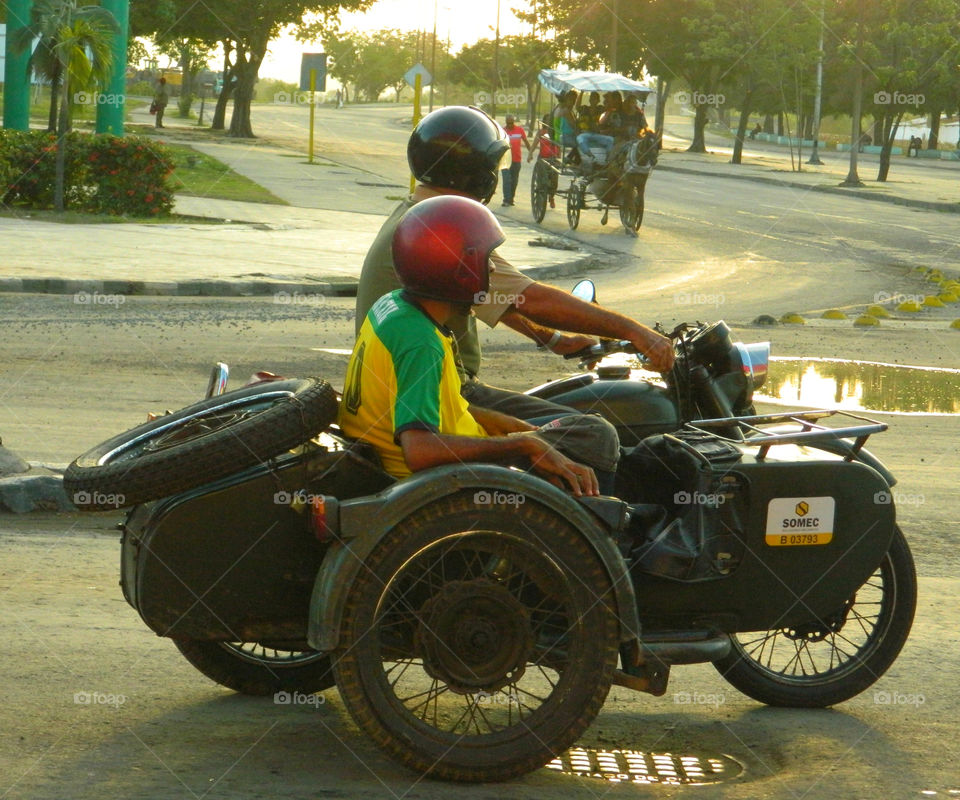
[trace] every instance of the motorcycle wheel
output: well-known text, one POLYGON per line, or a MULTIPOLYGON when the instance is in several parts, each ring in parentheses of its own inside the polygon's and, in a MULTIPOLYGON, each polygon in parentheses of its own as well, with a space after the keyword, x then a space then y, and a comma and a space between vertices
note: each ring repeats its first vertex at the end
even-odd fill
POLYGON ((567 208, 566 208, 568 224, 571 230, 577 229, 580 219, 580 214, 585 194, 583 187, 574 180, 569 189, 567 195, 567 208))
POLYGON ((641 227, 644 211, 644 196, 646 176, 641 176, 639 180, 625 180, 621 193, 619 211, 622 224, 627 228, 635 232, 641 227))
POLYGON ((311 693, 322 691, 335 685, 328 655, 311 650, 302 651, 278 649, 254 643, 183 640, 174 640, 175 645, 188 662, 206 676, 218 683, 240 693, 257 696, 269 696, 281 691, 311 693))
POLYGON ((917 588, 913 559, 903 533, 897 528, 889 550, 877 570, 850 599, 839 623, 822 622, 817 626, 823 630, 803 632, 783 629, 732 635, 730 653, 713 664, 725 679, 743 693, 767 705, 786 707, 826 707, 848 700, 868 688, 888 669, 899 653, 908 636, 914 615, 917 588))
POLYGON ((481 503, 471 491, 438 500, 412 514, 378 543, 350 588, 340 629, 341 641, 333 659, 338 688, 349 711, 363 731, 395 760, 422 774, 446 780, 487 782, 510 779, 542 766, 572 744, 596 717, 608 693, 617 656, 618 624, 613 610, 612 587, 602 562, 582 536, 561 517, 529 501, 521 506, 481 503))
POLYGON ((324 429, 335 419, 338 402, 336 392, 325 380, 311 378, 276 381, 247 387, 210 398, 154 420, 107 440, 76 459, 64 473, 64 488, 83 510, 110 510, 163 497, 210 482, 262 462, 304 442, 324 429))
POLYGON ((535 164, 531 184, 531 207, 534 221, 539 224, 544 218, 546 211, 548 201, 549 189, 549 177, 545 174, 547 169, 539 159, 535 164))

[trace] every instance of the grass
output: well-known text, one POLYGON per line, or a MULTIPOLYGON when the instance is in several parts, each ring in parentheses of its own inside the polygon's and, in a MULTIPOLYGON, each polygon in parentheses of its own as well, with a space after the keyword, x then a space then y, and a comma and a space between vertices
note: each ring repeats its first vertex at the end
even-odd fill
POLYGON ((287 203, 253 181, 237 173, 224 163, 187 145, 165 143, 165 147, 171 152, 175 165, 175 169, 170 179, 174 191, 180 194, 218 199, 288 205, 287 203))
POLYGON ((202 218, 194 216, 173 214, 169 216, 151 217, 125 217, 113 215, 83 213, 74 211, 57 212, 50 209, 35 209, 15 208, 0 206, 0 218, 17 219, 24 219, 65 224, 94 224, 117 223, 154 224, 187 223, 193 224, 204 223, 213 225, 220 224, 223 220, 212 218, 202 218))

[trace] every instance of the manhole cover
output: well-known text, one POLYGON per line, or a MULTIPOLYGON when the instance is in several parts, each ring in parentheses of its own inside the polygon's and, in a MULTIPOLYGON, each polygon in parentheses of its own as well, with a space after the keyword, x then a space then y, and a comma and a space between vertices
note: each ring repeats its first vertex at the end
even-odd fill
POLYGON ((743 770, 742 764, 727 755, 711 756, 683 755, 667 753, 658 754, 632 750, 601 750, 590 748, 572 748, 549 763, 547 767, 573 776, 595 778, 617 783, 688 785, 699 785, 719 782, 737 777, 743 770))

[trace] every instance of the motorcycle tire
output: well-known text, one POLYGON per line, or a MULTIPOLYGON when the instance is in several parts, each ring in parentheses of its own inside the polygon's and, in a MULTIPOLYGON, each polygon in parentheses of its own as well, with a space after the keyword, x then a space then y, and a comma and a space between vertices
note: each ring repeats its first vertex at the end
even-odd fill
POLYGON ((104 442, 77 458, 65 471, 63 488, 81 510, 111 510, 163 497, 217 480, 269 459, 304 442, 326 428, 336 417, 338 402, 336 391, 325 380, 310 378, 268 382, 218 395, 148 422, 104 442))
POLYGON ((879 568, 856 592, 846 608, 842 625, 819 638, 812 638, 784 629, 732 635, 730 653, 713 664, 730 684, 753 699, 771 706, 807 708, 827 707, 848 700, 871 686, 893 663, 909 635, 916 605, 917 587, 913 559, 903 533, 897 528, 890 547, 879 568), (829 665, 822 671, 817 664, 829 665), (869 609, 879 607, 875 613, 869 609))
POLYGON ((255 696, 269 696, 281 692, 316 693, 330 688, 335 684, 328 655, 311 650, 299 651, 277 649, 253 643, 188 640, 174 640, 175 645, 188 662, 208 678, 239 693, 255 696))
POLYGON ((392 758, 419 773, 446 780, 486 782, 507 780, 543 766, 575 742, 600 711, 611 684, 619 639, 611 582, 598 555, 580 533, 560 516, 531 501, 518 505, 484 503, 473 490, 433 501, 390 530, 364 560, 364 567, 348 590, 338 650, 333 654, 334 673, 343 701, 361 729, 392 758))

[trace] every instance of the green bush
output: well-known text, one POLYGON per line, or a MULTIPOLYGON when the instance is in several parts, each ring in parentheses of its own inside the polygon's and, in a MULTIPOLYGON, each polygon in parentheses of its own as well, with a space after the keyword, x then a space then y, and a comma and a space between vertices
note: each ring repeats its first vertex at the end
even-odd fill
MULTIPOLYGON (((166 180, 175 165, 165 147, 143 137, 92 136, 72 131, 67 137, 65 171, 65 207, 75 211, 145 217, 170 214, 174 195, 166 180)), ((37 131, 0 131, 0 204, 41 209, 53 207, 56 163, 56 139, 53 134, 37 131)))

